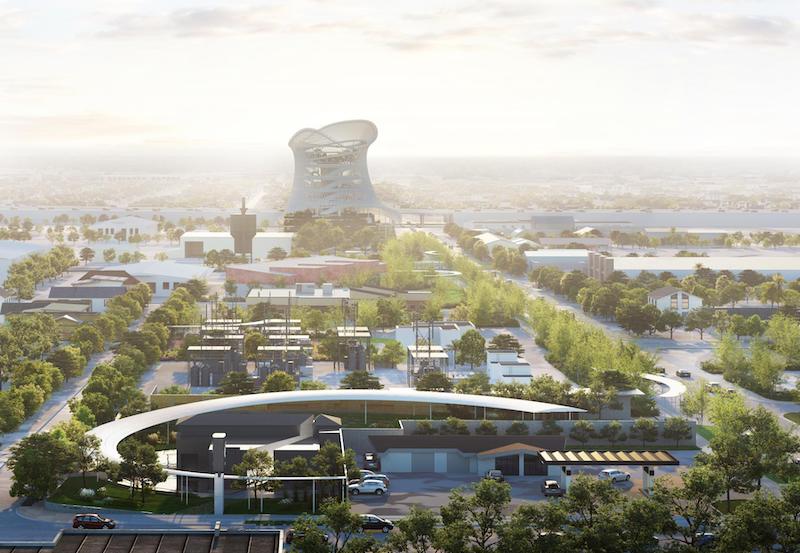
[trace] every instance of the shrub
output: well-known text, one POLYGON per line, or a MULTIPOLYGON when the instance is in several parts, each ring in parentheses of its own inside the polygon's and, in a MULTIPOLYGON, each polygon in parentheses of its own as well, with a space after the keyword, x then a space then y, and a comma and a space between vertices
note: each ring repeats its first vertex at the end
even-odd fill
POLYGON ((469 430, 466 424, 463 420, 451 416, 446 419, 444 423, 440 427, 440 433, 447 435, 469 435, 469 430))
POLYGON ((431 422, 427 420, 422 420, 417 423, 414 434, 431 435, 437 432, 431 422))
POLYGON ((506 433, 508 435, 529 435, 529 430, 528 425, 520 421, 516 421, 507 428, 506 433))
POLYGON ((481 435, 497 435, 497 428, 495 424, 490 421, 485 420, 480 423, 476 429, 476 434, 481 435))
POLYGON ((147 443, 153 446, 157 446, 160 442, 160 439, 159 434, 154 432, 147 435, 146 440, 147 443))
POLYGON ((563 432, 563 428, 559 424, 552 420, 545 420, 537 434, 542 435, 559 435, 563 432))

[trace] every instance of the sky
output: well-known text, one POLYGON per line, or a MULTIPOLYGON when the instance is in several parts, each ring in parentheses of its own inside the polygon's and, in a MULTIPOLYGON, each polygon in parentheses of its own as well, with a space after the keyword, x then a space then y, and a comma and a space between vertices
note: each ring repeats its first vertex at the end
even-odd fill
POLYGON ((25 153, 126 151, 144 155, 156 152, 251 152, 268 156, 289 156, 287 142, 297 130, 347 119, 369 119, 376 123, 380 134, 370 153, 385 156, 662 156, 799 157, 800 129, 800 3, 796 0, 463 0, 375 0, 209 1, 145 0, 0 0, 0 157, 25 153))

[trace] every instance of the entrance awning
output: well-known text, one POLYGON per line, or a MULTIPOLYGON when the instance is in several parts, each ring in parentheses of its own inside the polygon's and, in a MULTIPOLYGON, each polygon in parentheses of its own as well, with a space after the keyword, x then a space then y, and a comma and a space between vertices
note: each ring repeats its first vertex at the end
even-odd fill
POLYGON ((542 451, 540 455, 541 460, 548 465, 558 465, 562 466, 581 465, 587 466, 598 465, 651 466, 674 466, 680 464, 678 460, 667 451, 542 451))

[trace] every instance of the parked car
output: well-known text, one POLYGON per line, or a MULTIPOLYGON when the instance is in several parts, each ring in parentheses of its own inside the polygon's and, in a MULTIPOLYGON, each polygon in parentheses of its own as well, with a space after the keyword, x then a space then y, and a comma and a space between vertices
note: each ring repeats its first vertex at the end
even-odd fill
POLYGON ((713 547, 716 543, 717 539, 716 534, 712 532, 699 532, 695 534, 695 538, 694 542, 695 546, 702 549, 709 548, 713 547))
POLYGON ((116 525, 115 521, 109 518, 107 518, 95 513, 90 513, 86 514, 78 514, 74 516, 72 526, 73 528, 94 529, 104 529, 102 528, 114 529, 116 525))
POLYGON ((395 527, 392 522, 379 516, 371 514, 361 514, 361 526, 362 530, 380 530, 384 533, 387 533, 395 527))
MULTIPOLYGON (((305 532, 301 530, 299 531, 293 528, 289 528, 286 532, 285 537, 285 543, 290 544, 294 541, 302 541, 305 537, 305 532)), ((330 538, 329 538, 328 534, 323 533, 323 539, 327 544, 330 538)))
POLYGON ((683 378, 691 378, 691 372, 687 370, 678 370, 675 372, 676 376, 683 378))
POLYGON ((370 474, 362 474, 361 478, 357 480, 352 480, 349 482, 350 484, 362 482, 366 480, 377 480, 383 482, 387 488, 390 486, 390 481, 389 477, 383 474, 378 474, 372 473, 370 474))
POLYGON ((660 366, 657 366, 653 368, 653 372, 659 374, 666 374, 666 370, 665 368, 660 366))
POLYGON ((358 483, 350 484, 348 486, 349 493, 354 496, 361 494, 372 494, 380 496, 388 492, 388 488, 381 480, 365 480, 358 483))
POLYGON ((542 494, 546 497, 560 497, 564 495, 565 491, 556 480, 546 480, 541 484, 541 488, 542 494))
POLYGON ((486 472, 485 478, 494 480, 500 482, 504 482, 505 480, 503 473, 499 470, 490 470, 486 472))
POLYGON ((706 388, 709 392, 714 393, 718 392, 718 391, 722 390, 721 384, 717 382, 709 382, 706 384, 706 388))
POLYGON ((380 459, 378 455, 372 452, 366 452, 364 455, 364 467, 371 471, 376 471, 380 470, 380 459))
POLYGON ((631 479, 631 475, 627 472, 621 470, 615 469, 605 469, 600 472, 598 476, 600 480, 609 480, 613 483, 625 481, 629 481, 631 479))

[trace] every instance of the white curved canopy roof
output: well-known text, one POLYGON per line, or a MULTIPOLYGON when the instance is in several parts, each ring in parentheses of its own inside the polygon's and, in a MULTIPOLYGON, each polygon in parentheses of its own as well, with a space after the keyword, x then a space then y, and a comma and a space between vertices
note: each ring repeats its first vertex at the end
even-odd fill
POLYGON ((128 436, 145 429, 174 420, 206 413, 263 405, 313 402, 320 401, 383 401, 443 404, 500 409, 534 414, 541 413, 578 413, 586 411, 574 407, 502 397, 423 391, 407 388, 376 390, 351 390, 347 389, 280 392, 255 394, 227 397, 173 406, 143 413, 120 419, 99 426, 89 431, 101 441, 101 454, 113 461, 120 461, 117 445, 128 436))
POLYGON ((349 120, 330 124, 317 129, 307 128, 302 129, 293 135, 289 142, 290 148, 309 146, 318 146, 353 141, 358 141, 370 145, 377 137, 378 132, 375 124, 367 120, 349 120))
POLYGON ((687 387, 682 382, 659 375, 651 374, 643 374, 642 378, 662 385, 667 387, 667 390, 658 396, 659 397, 669 399, 679 397, 687 392, 687 387))

